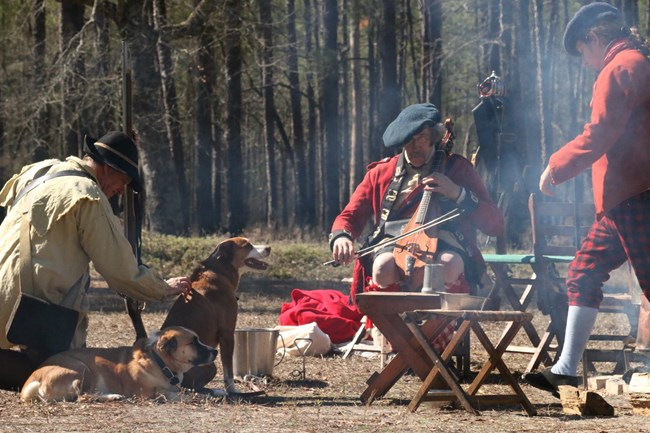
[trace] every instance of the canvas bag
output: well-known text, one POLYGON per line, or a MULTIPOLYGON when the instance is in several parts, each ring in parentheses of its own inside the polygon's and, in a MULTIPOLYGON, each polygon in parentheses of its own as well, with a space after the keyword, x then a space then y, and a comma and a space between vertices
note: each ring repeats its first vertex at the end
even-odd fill
POLYGON ((276 326, 275 329, 279 330, 281 337, 278 341, 276 349, 281 354, 286 349, 286 354, 293 356, 318 356, 327 354, 331 350, 332 344, 329 336, 321 330, 315 321, 307 324, 295 326, 276 326))
POLYGON ((19 304, 7 334, 7 339, 12 343, 24 346, 39 353, 44 358, 69 349, 75 332, 79 316, 77 311, 51 303, 35 297, 22 293, 20 299, 19 304))

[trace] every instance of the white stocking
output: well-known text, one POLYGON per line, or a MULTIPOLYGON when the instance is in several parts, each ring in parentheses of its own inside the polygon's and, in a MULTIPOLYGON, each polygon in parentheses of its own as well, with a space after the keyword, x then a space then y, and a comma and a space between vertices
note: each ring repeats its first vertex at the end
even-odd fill
POLYGON ((598 313, 598 309, 589 307, 579 306, 569 306, 568 311, 564 345, 559 360, 551 369, 552 373, 562 375, 577 376, 577 368, 588 342, 590 336, 598 313))

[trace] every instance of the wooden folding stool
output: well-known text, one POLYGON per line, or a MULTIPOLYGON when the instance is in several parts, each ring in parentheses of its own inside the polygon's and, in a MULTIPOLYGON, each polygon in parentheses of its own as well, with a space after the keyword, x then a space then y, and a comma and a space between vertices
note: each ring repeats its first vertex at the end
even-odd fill
POLYGON ((419 343, 421 348, 432 361, 433 366, 409 405, 411 411, 416 411, 422 401, 456 401, 470 413, 477 414, 481 404, 520 404, 530 416, 536 415, 536 411, 501 357, 510 343, 524 324, 532 319, 533 313, 515 311, 515 312, 459 310, 417 310, 402 314, 401 318, 419 343), (465 391, 447 365, 451 355, 471 328, 483 347, 490 356, 484 364, 475 378, 465 391), (498 370, 501 376, 512 389, 515 394, 497 395, 481 395, 477 394, 487 377, 494 369, 498 370), (456 320, 461 320, 459 328, 449 344, 440 355, 430 343, 445 326, 456 320), (507 322, 506 328, 495 348, 479 323, 486 322, 507 322), (437 329, 428 338, 420 329, 430 320, 437 320, 437 329), (450 389, 431 388, 441 376, 450 389))

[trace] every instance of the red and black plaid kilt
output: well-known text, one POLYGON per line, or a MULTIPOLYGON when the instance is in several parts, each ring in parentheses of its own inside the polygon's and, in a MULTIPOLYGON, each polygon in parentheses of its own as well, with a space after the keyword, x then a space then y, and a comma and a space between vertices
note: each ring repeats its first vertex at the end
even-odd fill
MULTIPOLYGON (((442 353, 451 340, 456 330, 456 322, 452 322, 445 328, 433 342, 433 346, 438 353, 442 353)), ((468 294, 471 288, 462 273, 457 280, 447 285, 446 289, 445 291, 449 293, 463 293, 468 294)))
POLYGON ((620 266, 629 259, 644 293, 648 298, 650 287, 650 190, 623 202, 608 212, 599 220, 594 223, 569 267, 567 279, 567 286, 569 305, 598 308, 603 297, 602 292, 602 284, 608 280, 610 272, 620 266))

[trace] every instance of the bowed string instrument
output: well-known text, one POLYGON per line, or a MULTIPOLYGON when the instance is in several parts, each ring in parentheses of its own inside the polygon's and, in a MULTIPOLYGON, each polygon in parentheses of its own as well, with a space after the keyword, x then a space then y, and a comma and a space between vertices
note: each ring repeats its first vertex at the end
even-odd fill
MULTIPOLYGON (((425 186, 422 197, 416 211, 403 228, 402 233, 414 232, 413 234, 405 237, 396 242, 393 254, 396 264, 403 273, 411 289, 421 287, 423 282, 425 265, 434 263, 438 246, 438 230, 437 225, 423 230, 417 230, 440 216, 439 194, 433 192, 431 188, 425 186)), ((435 147, 432 166, 432 172, 443 173, 455 136, 453 132, 453 120, 449 117, 444 123, 446 130, 442 139, 435 147)))

